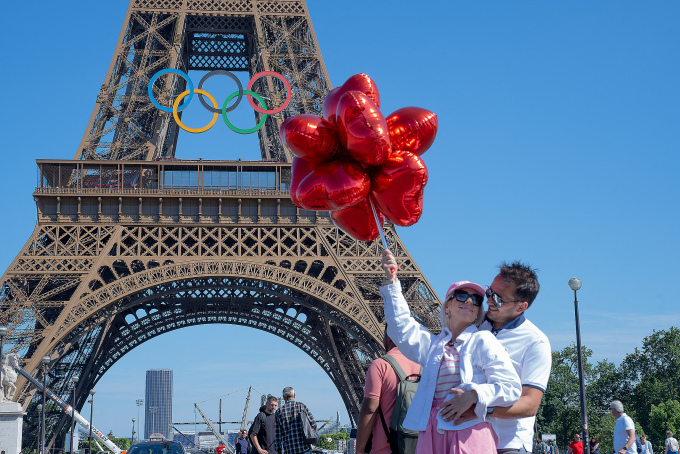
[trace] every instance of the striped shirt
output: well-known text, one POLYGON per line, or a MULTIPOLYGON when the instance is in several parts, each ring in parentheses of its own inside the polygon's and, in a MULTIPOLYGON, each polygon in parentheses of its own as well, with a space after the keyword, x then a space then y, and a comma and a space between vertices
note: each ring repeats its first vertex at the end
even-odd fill
POLYGON ((446 398, 452 388, 461 384, 460 375, 460 368, 459 364, 460 360, 458 351, 454 346, 449 343, 447 343, 444 348, 444 353, 440 365, 434 397, 434 400, 442 400, 446 398))

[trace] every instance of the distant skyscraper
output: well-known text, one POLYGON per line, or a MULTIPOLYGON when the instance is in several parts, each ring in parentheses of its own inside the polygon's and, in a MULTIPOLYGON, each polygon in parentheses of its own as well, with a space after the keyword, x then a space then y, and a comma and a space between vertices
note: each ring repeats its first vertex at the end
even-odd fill
POLYGON ((152 434, 163 434, 168 440, 171 432, 169 425, 172 421, 173 372, 169 370, 147 370, 146 375, 145 421, 145 439, 149 439, 152 434))

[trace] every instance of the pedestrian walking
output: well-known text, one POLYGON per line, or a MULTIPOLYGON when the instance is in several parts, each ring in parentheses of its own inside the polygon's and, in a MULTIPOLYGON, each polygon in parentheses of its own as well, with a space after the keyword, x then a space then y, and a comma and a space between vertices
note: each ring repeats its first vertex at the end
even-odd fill
POLYGON ((633 420, 626 414, 625 414, 623 405, 618 399, 611 402, 610 408, 612 415, 615 417, 616 421, 613 433, 613 441, 614 451, 619 454, 638 454, 636 444, 635 428, 633 420))
POLYGON ((673 437, 673 434, 670 430, 666 432, 667 439, 665 441, 665 454, 678 454, 679 448, 678 444, 678 440, 673 437))
POLYGON ((647 438, 645 434, 640 435, 642 449, 640 453, 641 454, 654 454, 653 451, 651 443, 647 440, 647 438))
POLYGON ((307 418, 309 424, 312 429, 316 430, 316 423, 312 414, 304 403, 295 401, 295 390, 291 387, 285 387, 282 392, 284 400, 283 405, 275 412, 275 449, 278 454, 299 454, 312 452, 312 445, 305 440, 302 424, 303 424, 302 418, 307 418))
POLYGON ((240 430, 237 439, 235 443, 235 454, 248 454, 250 450, 250 446, 247 437, 247 430, 240 430))
POLYGON ((595 436, 592 436, 589 444, 590 448, 590 454, 599 454, 600 450, 600 444, 595 436))
POLYGON ((277 398, 273 396, 269 396, 264 407, 257 415, 249 431, 249 436, 251 443, 254 448, 254 454, 277 454, 274 446, 275 438, 275 417, 274 413, 277 408, 278 404, 277 398))
POLYGON ((574 441, 570 443, 569 447, 566 454, 582 454, 583 452, 583 443, 582 443, 580 434, 575 434, 574 437, 574 441))

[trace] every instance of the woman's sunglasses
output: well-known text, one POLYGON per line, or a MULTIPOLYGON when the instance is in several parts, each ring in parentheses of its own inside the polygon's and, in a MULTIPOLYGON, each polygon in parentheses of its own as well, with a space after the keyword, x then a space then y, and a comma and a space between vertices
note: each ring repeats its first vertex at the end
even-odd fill
POLYGON ((455 290, 452 296, 448 300, 455 299, 460 302, 466 302, 471 297, 474 306, 482 306, 484 298, 483 296, 469 293, 464 291, 455 290))

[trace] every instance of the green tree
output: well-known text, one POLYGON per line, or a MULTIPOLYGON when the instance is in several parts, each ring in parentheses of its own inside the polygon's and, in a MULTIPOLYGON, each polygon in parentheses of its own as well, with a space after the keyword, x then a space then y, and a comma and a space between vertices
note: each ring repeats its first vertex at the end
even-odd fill
MULTIPOLYGON (((574 346, 569 346, 560 351, 552 352, 552 367, 549 382, 537 415, 537 426, 539 434, 555 434, 558 446, 566 446, 573 438, 573 434, 580 431, 580 417, 578 375, 576 350, 574 346)), ((583 348, 584 358, 588 357, 592 354, 590 350, 583 348)), ((584 371, 589 368, 589 364, 584 364, 584 371)))
POLYGON ((116 438, 114 437, 110 439, 113 443, 117 445, 120 449, 125 450, 129 449, 131 445, 131 441, 127 438, 116 438))
MULTIPOLYGON (((578 376, 578 358, 576 346, 572 344, 559 351, 552 352, 552 367, 549 382, 537 415, 537 426, 539 434, 555 433, 558 446, 567 446, 573 439, 574 433, 581 433, 580 390, 578 376)), ((590 435, 597 437, 603 448, 612 446, 612 432, 615 421, 608 409, 613 395, 618 394, 621 387, 621 374, 614 364, 606 360, 601 361, 594 365, 589 360, 593 351, 582 345, 582 353, 587 411, 590 435)))
POLYGON ((660 404, 669 400, 680 400, 680 329, 676 327, 671 327, 667 330, 653 331, 653 334, 643 339, 642 347, 627 355, 621 365, 623 391, 622 396, 631 396, 626 399, 621 398, 629 414, 645 428, 650 427, 652 406, 660 404))
MULTIPOLYGON (((131 446, 131 441, 126 438, 116 438, 111 431, 107 437, 117 446, 122 450, 128 450, 131 446)), ((89 441, 85 440, 81 441, 79 445, 81 449, 86 449, 82 452, 86 452, 89 454, 89 441)), ((93 454, 99 452, 99 446, 93 441, 92 446, 92 450, 93 454)), ((112 452, 100 442, 98 443, 104 448, 105 452, 112 452)))
POLYGON ((648 435, 653 446, 663 446, 666 436, 666 431, 669 430, 674 433, 676 437, 680 428, 680 402, 676 400, 669 400, 658 405, 653 405, 650 414, 650 422, 648 430, 648 435))
POLYGON ((335 440, 348 440, 350 435, 346 432, 340 432, 335 434, 320 434, 319 438, 319 442, 317 446, 322 449, 335 450, 335 440))

